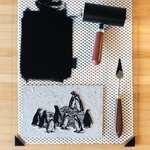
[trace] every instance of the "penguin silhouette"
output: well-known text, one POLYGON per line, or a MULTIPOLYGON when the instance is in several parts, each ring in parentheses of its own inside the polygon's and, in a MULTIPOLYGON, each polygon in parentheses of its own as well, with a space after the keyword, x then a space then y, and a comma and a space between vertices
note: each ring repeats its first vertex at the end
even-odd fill
POLYGON ((46 131, 47 133, 52 132, 56 131, 55 130, 55 126, 54 119, 52 114, 50 114, 48 124, 47 122, 46 131))
POLYGON ((39 126, 40 128, 44 127, 45 122, 47 124, 48 123, 47 118, 47 114, 46 110, 44 111, 43 112, 43 113, 41 117, 40 118, 39 126))
POLYGON ((84 108, 81 100, 79 95, 74 91, 73 91, 70 93, 72 96, 69 102, 69 107, 72 108, 76 108, 80 113, 80 111, 84 111, 84 108))
POLYGON ((89 112, 91 110, 87 109, 84 116, 83 123, 84 127, 86 128, 90 128, 91 126, 92 123, 93 125, 93 121, 89 112))
POLYGON ((40 117, 40 113, 42 109, 40 108, 38 108, 34 116, 32 121, 32 125, 35 126, 39 125, 40 117))
POLYGON ((62 116, 60 112, 59 108, 56 104, 54 107, 55 108, 54 119, 55 126, 60 126, 62 121, 62 116))
POLYGON ((74 115, 75 129, 77 130, 73 131, 79 133, 82 131, 83 131, 82 125, 80 120, 77 115, 74 115))
POLYGON ((62 123, 61 128, 63 129, 67 129, 69 120, 69 116, 70 118, 69 114, 65 113, 64 114, 62 118, 62 123))

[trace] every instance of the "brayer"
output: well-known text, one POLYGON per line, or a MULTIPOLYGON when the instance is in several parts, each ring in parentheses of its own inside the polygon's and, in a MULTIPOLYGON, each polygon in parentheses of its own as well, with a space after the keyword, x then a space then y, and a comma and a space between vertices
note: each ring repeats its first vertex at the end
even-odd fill
POLYGON ((99 23, 99 30, 96 34, 95 44, 94 45, 93 52, 92 61, 94 65, 98 65, 101 61, 102 53, 102 48, 104 36, 104 25, 111 25, 120 26, 124 26, 125 21, 126 17, 126 8, 115 7, 102 5, 99 4, 85 3, 84 11, 83 16, 83 21, 86 21, 95 23, 99 23))

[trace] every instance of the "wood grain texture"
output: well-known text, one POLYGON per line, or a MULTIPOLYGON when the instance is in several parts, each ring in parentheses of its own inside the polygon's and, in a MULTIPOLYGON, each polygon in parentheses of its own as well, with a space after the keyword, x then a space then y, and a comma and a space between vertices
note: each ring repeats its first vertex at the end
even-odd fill
MULTIPOLYGON (((17 73, 17 65, 16 61, 17 53, 16 43, 17 33, 17 17, 16 13, 17 5, 17 0, 0 0, 0 120, 0 150, 11 150, 15 149, 34 150, 42 150, 40 149, 49 150, 92 150, 106 150, 113 149, 117 150, 126 149, 120 145, 35 145, 17 148, 14 147, 13 142, 14 135, 16 134, 17 128, 17 73)), ((135 150, 150 150, 150 0, 134 0, 133 5, 134 6, 133 11, 133 43, 134 53, 133 57, 134 75, 134 90, 135 112, 136 136, 137 144, 135 150)))

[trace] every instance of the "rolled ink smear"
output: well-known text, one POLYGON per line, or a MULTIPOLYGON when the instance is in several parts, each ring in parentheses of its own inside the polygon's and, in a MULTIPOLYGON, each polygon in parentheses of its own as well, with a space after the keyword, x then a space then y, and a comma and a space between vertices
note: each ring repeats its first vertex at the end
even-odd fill
POLYGON ((66 15, 66 8, 61 5, 63 5, 61 1, 44 0, 39 0, 35 3, 39 10, 37 11, 33 11, 27 8, 24 12, 22 20, 22 26, 21 49, 21 59, 20 68, 22 77, 26 80, 32 79, 49 80, 58 81, 63 82, 63 80, 71 76, 71 71, 73 67, 73 61, 74 63, 72 52, 72 40, 73 26, 73 22, 72 18, 66 15))

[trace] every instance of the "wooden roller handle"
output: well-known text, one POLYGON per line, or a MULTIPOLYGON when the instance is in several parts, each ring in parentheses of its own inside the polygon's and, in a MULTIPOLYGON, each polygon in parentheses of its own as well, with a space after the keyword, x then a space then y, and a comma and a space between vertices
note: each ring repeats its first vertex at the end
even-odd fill
POLYGON ((116 132, 119 138, 122 134, 123 128, 122 112, 122 108, 121 99, 119 99, 121 98, 117 99, 117 106, 116 119, 116 132))
POLYGON ((96 33, 96 37, 93 51, 92 61, 94 65, 98 65, 101 61, 102 53, 102 48, 104 35, 104 31, 100 31, 96 33))

